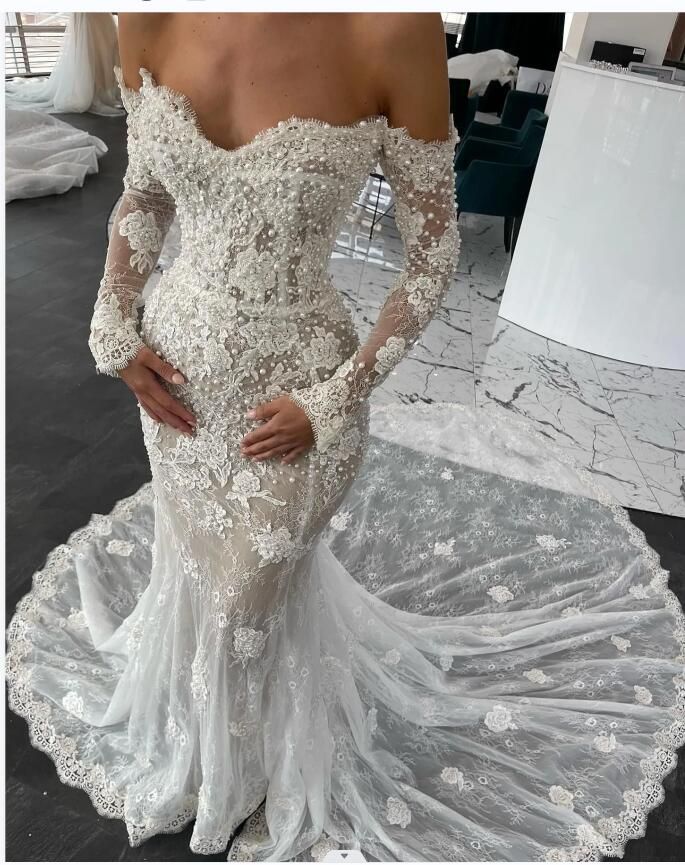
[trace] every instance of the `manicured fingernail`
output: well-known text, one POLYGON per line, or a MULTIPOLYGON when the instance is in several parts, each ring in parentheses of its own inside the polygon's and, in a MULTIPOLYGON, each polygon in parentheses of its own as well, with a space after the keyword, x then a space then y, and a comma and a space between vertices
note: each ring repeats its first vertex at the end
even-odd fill
POLYGON ((181 373, 175 372, 172 377, 172 382, 177 384, 181 384, 185 383, 185 380, 181 373))

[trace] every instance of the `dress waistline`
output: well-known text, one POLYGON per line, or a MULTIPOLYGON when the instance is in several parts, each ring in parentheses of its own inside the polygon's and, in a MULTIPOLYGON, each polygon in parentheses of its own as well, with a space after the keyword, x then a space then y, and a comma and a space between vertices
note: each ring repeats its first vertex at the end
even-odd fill
POLYGON ((276 292, 270 303, 249 303, 246 298, 241 296, 239 284, 230 280, 230 273, 217 274, 202 269, 194 261, 184 258, 181 254, 164 273, 164 278, 175 279, 186 274, 193 277, 188 280, 188 286, 197 285, 197 276, 206 282, 207 287, 212 286, 223 291, 236 302, 236 309, 232 310, 229 303, 225 312, 230 319, 232 313, 235 318, 267 320, 285 320, 308 317, 314 314, 338 308, 342 301, 329 273, 325 269, 306 286, 306 297, 299 301, 281 300, 276 292), (234 287, 237 293, 231 292, 234 287))

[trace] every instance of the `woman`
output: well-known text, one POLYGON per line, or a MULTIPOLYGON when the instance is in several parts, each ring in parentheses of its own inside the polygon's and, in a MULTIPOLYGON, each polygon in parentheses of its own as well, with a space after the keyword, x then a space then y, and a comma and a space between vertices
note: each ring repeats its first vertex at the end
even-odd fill
POLYGON ((100 813, 125 820, 131 845, 194 821, 190 849, 235 860, 322 859, 331 848, 356 848, 378 860, 558 859, 622 853, 626 839, 642 833, 683 735, 683 615, 652 550, 605 495, 523 426, 451 406, 381 411, 372 437, 368 397, 425 329, 449 285, 458 253, 453 167, 456 133, 448 113, 445 45, 439 15, 121 15, 121 91, 128 110, 128 169, 93 318, 90 345, 100 372, 120 376, 138 399, 153 482, 72 537, 36 576, 10 627, 11 706, 29 719, 34 742, 52 755, 64 780, 87 790, 100 813), (361 342, 325 268, 346 212, 378 161, 392 189, 406 259, 367 339, 361 342), (181 222, 182 252, 154 288, 138 327, 136 304, 175 213, 181 222))

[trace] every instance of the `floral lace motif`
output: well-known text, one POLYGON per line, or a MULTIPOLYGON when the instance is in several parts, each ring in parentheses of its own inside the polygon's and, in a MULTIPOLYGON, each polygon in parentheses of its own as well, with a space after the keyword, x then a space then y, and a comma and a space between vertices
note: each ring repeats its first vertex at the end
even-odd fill
MULTIPOLYGON (((55 735, 56 724, 63 724, 57 709, 35 694, 27 665, 37 621, 45 614, 45 603, 58 604, 63 588, 61 579, 73 561, 82 560, 94 543, 107 542, 115 523, 117 535, 129 536, 123 525, 130 519, 130 532, 140 531, 140 509, 152 502, 152 489, 148 485, 131 498, 120 503, 108 517, 94 515, 88 526, 75 532, 66 544, 53 550, 44 570, 35 575, 32 593, 21 602, 9 630, 8 674, 11 706, 29 719, 33 744, 49 753, 58 765, 62 781, 87 789, 100 813, 124 819, 124 800, 109 776, 70 736, 55 735)), ((623 792, 624 810, 608 817, 586 800, 588 784, 581 778, 541 787, 540 792, 554 807, 577 813, 579 818, 591 821, 569 826, 564 846, 540 848, 532 858, 549 861, 590 860, 599 855, 621 855, 627 839, 643 835, 647 813, 663 800, 662 778, 675 768, 675 749, 685 741, 685 674, 673 679, 678 688, 674 705, 656 709, 653 743, 640 763, 641 784, 623 792)), ((621 541, 639 548, 634 562, 647 566, 643 575, 650 579, 651 595, 672 610, 681 650, 685 647, 685 618, 674 595, 667 589, 668 574, 659 568, 657 555, 649 548, 641 532, 630 524, 624 511, 613 504, 610 511, 622 530, 621 541)), ((209 782, 199 797, 188 796, 179 802, 177 812, 157 817, 140 815, 138 823, 128 816, 130 842, 136 844, 159 832, 180 830, 215 797, 209 782)), ((515 703, 496 702, 480 719, 484 733, 497 739, 501 748, 511 748, 519 735, 525 735, 527 706, 525 696, 515 703), (514 704, 521 708, 521 719, 514 717, 514 704)), ((458 809, 463 796, 472 804, 491 787, 487 773, 446 762, 436 778, 441 790, 458 798, 452 806, 458 809)), ((424 816, 423 807, 401 794, 383 799, 377 816, 388 828, 410 829, 417 812, 424 816)), ((625 765, 621 737, 611 729, 600 730, 596 719, 588 715, 584 725, 596 756, 625 765)), ((268 837, 262 811, 256 816, 259 832, 240 836, 230 849, 229 860, 250 860, 268 837)), ((219 852, 225 849, 232 823, 213 838, 202 836, 190 844, 195 852, 219 852)), ((61 706, 78 720, 87 708, 82 692, 66 689, 61 706)), ((181 716, 164 714, 165 737, 181 746, 186 740, 181 716)), ((229 733, 248 748, 255 730, 246 719, 229 721, 229 733)), ((494 837, 484 828, 477 838, 469 837, 470 858, 486 856, 494 837)), ((369 733, 387 735, 386 719, 374 708, 368 712, 366 727, 369 733)), ((236 630, 239 647, 254 655, 262 638, 248 629, 244 633, 236 630)), ((447 838, 430 835, 430 844, 454 859, 459 848, 458 838, 449 835, 451 848, 444 847, 447 838)), ((320 834, 310 839, 314 852, 323 855, 331 848, 330 836, 320 834)), ((344 545, 354 537, 353 524, 361 515, 351 501, 344 545)), ((636 702, 649 707, 651 692, 643 685, 633 687, 636 702)), ((82 617, 73 606, 65 605, 64 615, 79 629, 82 617)), ((548 680, 538 667, 528 669, 530 682, 544 685, 548 680)), ((198 683, 206 673, 206 659, 194 663, 198 683)), ((243 816, 251 813, 261 799, 255 795, 241 812, 243 816)), ((375 849, 371 839, 360 837, 362 848, 375 849)), ((390 462, 383 462, 381 476, 386 476, 390 462)), ((335 846, 344 848, 351 845, 339 839, 335 846)), ((459 406, 448 406, 452 415, 459 413, 459 406)), ((417 741, 425 744, 425 728, 417 741)), ((496 740, 484 738, 490 749, 496 740)), ((423 711, 429 711, 428 701, 423 700, 423 711)), ((423 747, 416 753, 425 760, 423 747)), ((391 777, 402 777, 392 768, 391 777)), ((479 738, 472 731, 474 747, 479 738)), ((400 660, 394 651, 390 661, 400 660)), ((147 765, 141 753, 140 766, 147 765)), ((424 493, 420 500, 431 501, 424 493)), ((423 467, 426 478, 432 474, 423 467)), ((524 435, 535 435, 528 428, 524 435)))
POLYGON ((404 265, 380 312, 375 326, 366 343, 340 364, 331 377, 304 388, 295 388, 290 395, 306 412, 313 426, 317 448, 323 452, 335 442, 348 417, 409 351, 437 310, 448 287, 458 259, 459 243, 454 192, 454 149, 459 138, 452 124, 446 141, 429 143, 412 140, 403 130, 386 129, 379 163, 394 192, 397 224, 405 249, 404 265))
POLYGON ((155 176, 150 163, 149 150, 144 138, 145 130, 138 112, 132 111, 130 103, 127 118, 128 144, 128 162, 124 178, 124 192, 114 218, 103 275, 101 280, 92 318, 89 346, 95 360, 98 372, 116 376, 138 352, 143 344, 138 331, 138 316, 137 305, 148 278, 159 258, 163 241, 175 216, 175 201, 155 176))

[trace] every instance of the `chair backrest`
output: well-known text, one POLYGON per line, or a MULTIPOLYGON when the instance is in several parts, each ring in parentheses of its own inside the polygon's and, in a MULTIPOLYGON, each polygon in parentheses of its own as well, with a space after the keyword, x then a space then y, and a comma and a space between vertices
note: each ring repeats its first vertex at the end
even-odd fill
POLYGON ((543 121, 531 124, 514 160, 518 165, 534 166, 537 161, 540 151, 546 128, 547 117, 543 115, 543 121))
POLYGON ((515 128, 521 128, 527 117, 530 110, 535 109, 539 111, 544 112, 547 102, 547 95, 531 93, 532 92, 512 90, 508 94, 502 111, 501 120, 502 125, 515 128))
POLYGON ((479 100, 479 96, 470 96, 467 101, 467 108, 464 120, 463 121, 463 128, 457 128, 461 141, 464 139, 472 122, 475 118, 476 112, 478 108, 479 100))
POLYGON ((522 126, 519 135, 521 139, 525 138, 532 125, 544 125, 547 120, 547 116, 543 112, 533 108, 534 109, 530 109, 522 126))
POLYGON ((450 111, 453 117, 454 124, 460 135, 463 136, 463 131, 470 121, 469 118, 469 100, 470 80, 466 79, 449 78, 449 87, 450 111))

